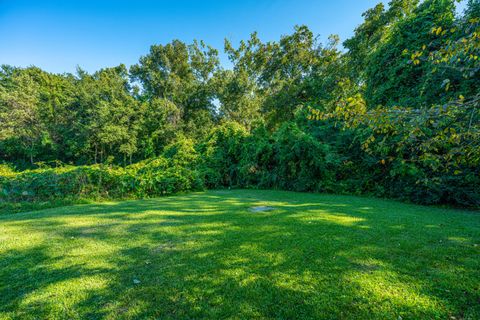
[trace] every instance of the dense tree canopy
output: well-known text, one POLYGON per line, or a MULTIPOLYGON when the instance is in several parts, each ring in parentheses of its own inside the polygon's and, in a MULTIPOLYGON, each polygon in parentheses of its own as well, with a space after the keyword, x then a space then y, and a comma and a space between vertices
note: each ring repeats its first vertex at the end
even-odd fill
POLYGON ((114 166, 124 166, 146 160, 151 167, 163 168, 175 149, 187 161, 173 162, 176 169, 195 164, 206 187, 240 186, 355 193, 371 193, 382 196, 399 197, 422 203, 451 203, 470 206, 480 204, 480 120, 478 111, 480 100, 480 1, 469 0, 464 14, 455 14, 455 0, 391 0, 387 6, 380 4, 364 13, 364 22, 356 28, 353 36, 343 42, 344 50, 339 47, 340 39, 334 35, 324 44, 305 26, 297 26, 291 34, 282 36, 278 41, 262 42, 256 32, 237 46, 226 40, 224 49, 232 64, 231 70, 221 66, 217 50, 198 40, 189 45, 177 39, 165 45, 152 45, 149 52, 130 68, 123 65, 103 69, 91 74, 79 69, 76 74, 52 74, 35 67, 21 68, 5 65, 0 69, 0 161, 16 166, 17 170, 46 166, 108 164, 114 166), (157 167, 147 161, 160 161, 157 167), (183 156, 195 153, 195 159, 183 156))

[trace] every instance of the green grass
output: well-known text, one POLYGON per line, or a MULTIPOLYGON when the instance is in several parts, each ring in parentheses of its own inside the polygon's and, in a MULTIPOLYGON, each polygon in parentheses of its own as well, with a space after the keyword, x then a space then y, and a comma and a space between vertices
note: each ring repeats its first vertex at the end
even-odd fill
POLYGON ((131 318, 232 319, 266 318, 285 319, 454 319, 480 319, 480 214, 476 212, 424 207, 368 198, 269 191, 215 191, 155 199, 72 206, 34 212, 0 215, 0 319, 127 319, 131 318), (248 209, 257 205, 273 205, 277 210, 252 214, 248 209))

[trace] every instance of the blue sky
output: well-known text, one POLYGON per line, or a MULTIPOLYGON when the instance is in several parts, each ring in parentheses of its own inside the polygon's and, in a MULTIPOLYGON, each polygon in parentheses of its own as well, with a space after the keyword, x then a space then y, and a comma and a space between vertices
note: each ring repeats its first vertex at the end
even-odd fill
MULTIPOLYGON (((235 44, 248 37, 251 32, 258 31, 260 38, 265 41, 278 39, 283 34, 291 33, 295 24, 307 24, 323 41, 331 34, 339 34, 342 41, 351 35, 354 29, 362 20, 361 13, 373 6, 381 0, 242 0, 209 1, 177 0, 164 1, 132 0, 81 0, 48 1, 0 0, 0 64, 9 64, 17 66, 35 65, 51 72, 74 72, 77 65, 91 72, 104 67, 113 66, 123 63, 130 65, 136 63, 139 57, 147 53, 151 44, 164 44, 174 39, 179 39, 188 43, 195 39, 203 40, 223 52, 224 38, 228 38, 235 44)), ((226 57, 222 55, 222 62, 227 65, 226 57)))

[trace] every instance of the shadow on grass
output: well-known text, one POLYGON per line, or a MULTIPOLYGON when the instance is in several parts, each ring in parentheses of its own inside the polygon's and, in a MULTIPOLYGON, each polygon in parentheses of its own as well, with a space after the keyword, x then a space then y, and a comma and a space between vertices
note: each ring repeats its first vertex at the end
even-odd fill
POLYGON ((27 230, 47 232, 59 241, 68 241, 73 248, 94 244, 112 246, 112 254, 79 256, 76 262, 57 256, 53 259, 47 244, 2 252, 0 278, 4 283, 0 288, 1 311, 21 315, 31 312, 47 317, 53 314, 83 318, 298 318, 310 319, 352 318, 440 318, 452 316, 473 319, 480 314, 480 278, 478 249, 472 245, 480 242, 478 217, 432 210, 422 215, 422 207, 350 197, 320 196, 256 191, 210 193, 148 200, 64 208, 0 218, 0 223, 27 230), (67 302, 58 310, 62 302, 54 297, 54 284, 75 279, 87 275, 95 275, 108 279, 107 285, 97 288, 86 288, 87 294, 67 302), (51 309, 28 303, 28 297, 47 293, 44 303, 54 304, 51 309), (248 207, 266 203, 278 209, 272 212, 250 213, 248 207), (81 262, 95 259, 111 268, 86 266, 81 262), (52 265, 63 265, 59 270, 52 265))
POLYGON ((30 299, 32 294, 40 288, 45 288, 61 282, 67 281, 78 278, 102 274, 109 271, 101 268, 93 269, 86 269, 83 264, 75 264, 59 268, 54 266, 63 259, 60 257, 51 256, 46 245, 43 246, 34 246, 21 250, 11 250, 2 252, 0 262, 0 301, 0 316, 5 312, 13 312, 16 314, 12 318, 16 319, 25 317, 28 318, 29 310, 35 310, 34 314, 36 318, 47 318, 51 317, 49 305, 59 302, 55 300, 55 293, 50 291, 49 295, 40 299, 30 299))

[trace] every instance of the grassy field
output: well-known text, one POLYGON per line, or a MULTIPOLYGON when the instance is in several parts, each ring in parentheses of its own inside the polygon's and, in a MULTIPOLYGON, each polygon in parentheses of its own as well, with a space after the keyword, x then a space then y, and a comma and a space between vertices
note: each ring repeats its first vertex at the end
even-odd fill
POLYGON ((215 191, 147 200, 80 205, 26 213, 0 215, 0 319, 128 319, 132 318, 231 319, 265 318, 274 319, 480 319, 480 214, 476 212, 431 208, 367 198, 268 191, 215 191), (248 208, 259 205, 274 206, 274 211, 252 213, 248 208))

